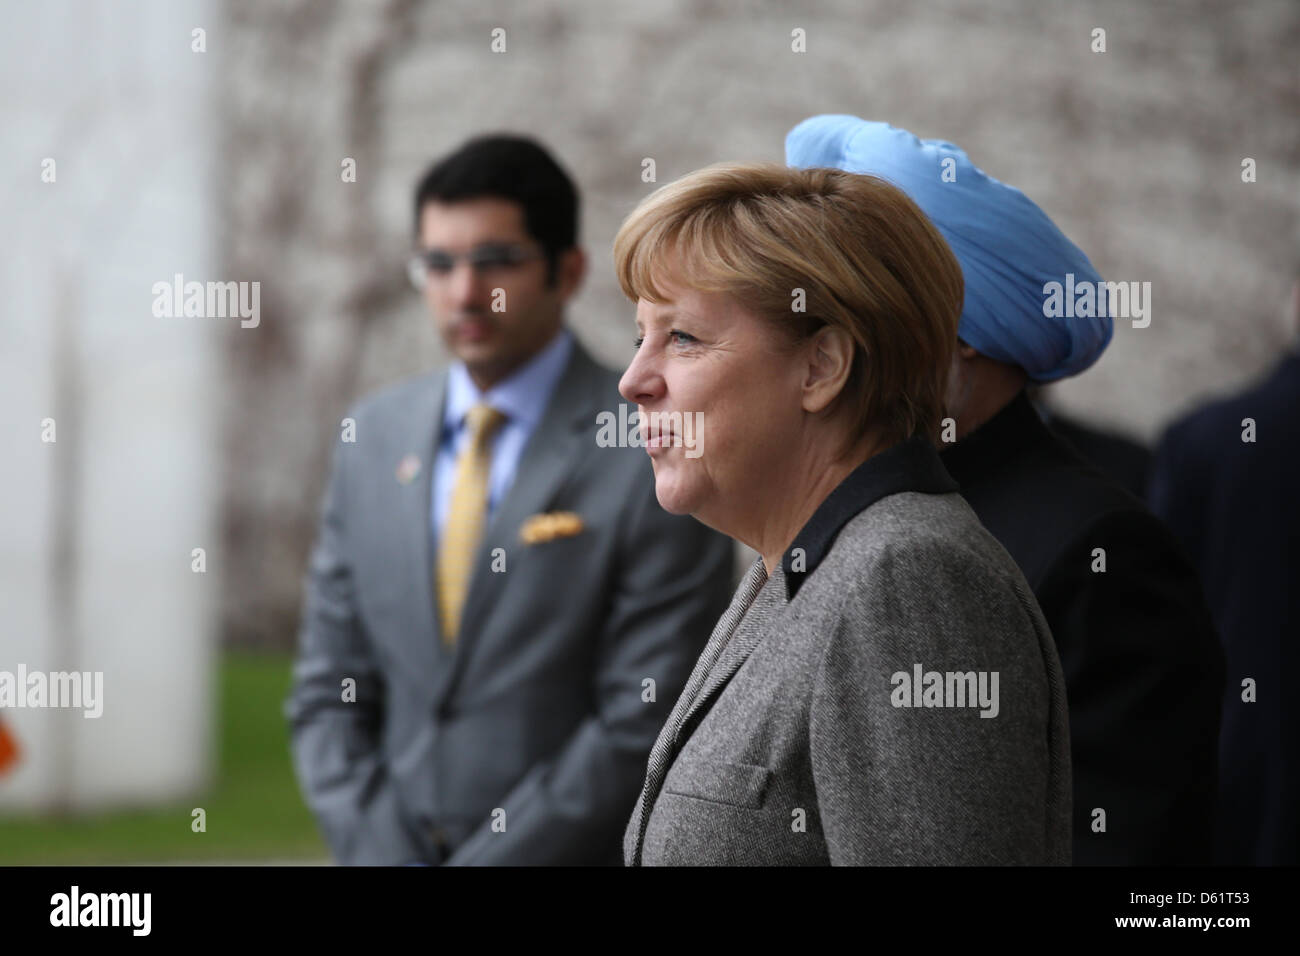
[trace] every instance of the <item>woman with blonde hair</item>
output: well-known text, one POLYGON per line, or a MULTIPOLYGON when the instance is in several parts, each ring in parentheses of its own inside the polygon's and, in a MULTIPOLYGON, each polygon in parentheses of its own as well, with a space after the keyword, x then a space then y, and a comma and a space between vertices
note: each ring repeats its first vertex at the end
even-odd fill
POLYGON ((908 197, 880 179, 829 169, 799 170, 773 164, 721 164, 698 171, 653 193, 626 219, 614 243, 616 268, 623 290, 636 304, 637 352, 619 387, 638 407, 661 506, 726 533, 759 553, 716 628, 651 752, 646 779, 623 841, 626 864, 1060 864, 1069 862, 1070 770, 1063 679, 1050 634, 1020 572, 963 501, 934 448, 962 301, 962 272, 942 237, 908 197), (688 448, 679 422, 699 422, 688 448))

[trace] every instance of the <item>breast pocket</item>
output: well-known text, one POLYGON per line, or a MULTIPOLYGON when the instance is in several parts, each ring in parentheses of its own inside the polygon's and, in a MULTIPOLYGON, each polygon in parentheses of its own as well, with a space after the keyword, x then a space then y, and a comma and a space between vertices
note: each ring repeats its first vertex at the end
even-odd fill
POLYGON ((761 807, 772 776, 770 768, 757 765, 714 761, 696 761, 680 768, 680 773, 670 773, 663 786, 665 792, 732 806, 757 809, 761 807))

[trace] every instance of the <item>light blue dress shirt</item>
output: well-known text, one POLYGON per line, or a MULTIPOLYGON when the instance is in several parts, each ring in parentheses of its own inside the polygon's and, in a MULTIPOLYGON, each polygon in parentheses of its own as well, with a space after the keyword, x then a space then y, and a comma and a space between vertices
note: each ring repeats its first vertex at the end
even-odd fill
POLYGON ((485 402, 506 415, 506 420, 497 430, 490 443, 491 465, 489 473, 489 519, 512 485, 523 449, 540 420, 552 394, 569 361, 573 345, 572 334, 562 327, 555 338, 523 366, 484 393, 472 381, 463 363, 458 362, 450 366, 443 420, 442 440, 437 452, 431 511, 435 548, 445 524, 455 480, 457 460, 468 439, 466 416, 469 409, 480 402, 485 402))

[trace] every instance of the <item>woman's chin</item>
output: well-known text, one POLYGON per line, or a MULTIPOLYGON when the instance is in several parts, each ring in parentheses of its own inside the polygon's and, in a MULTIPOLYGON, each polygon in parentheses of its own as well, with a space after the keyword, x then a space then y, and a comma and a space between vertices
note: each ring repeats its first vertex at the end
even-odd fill
POLYGON ((672 477, 659 474, 656 478, 656 497, 661 507, 670 514, 681 515, 690 514, 694 509, 695 502, 692 494, 678 482, 674 481, 672 477))

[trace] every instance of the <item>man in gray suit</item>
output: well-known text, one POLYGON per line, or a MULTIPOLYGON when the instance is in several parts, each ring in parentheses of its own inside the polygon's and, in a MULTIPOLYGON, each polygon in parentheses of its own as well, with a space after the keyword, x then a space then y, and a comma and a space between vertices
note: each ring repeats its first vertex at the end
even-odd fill
POLYGON ((293 690, 286 704, 295 766, 307 800, 336 858, 344 863, 520 864, 618 864, 620 834, 638 794, 650 749, 730 594, 731 543, 690 518, 670 516, 658 506, 647 455, 601 424, 619 411, 618 374, 596 364, 564 325, 564 306, 580 285, 587 262, 577 243, 578 198, 570 179, 543 148, 526 138, 494 136, 474 139, 426 173, 415 194, 417 252, 411 268, 455 362, 446 372, 420 376, 369 396, 354 407, 337 450, 309 568, 293 690))

